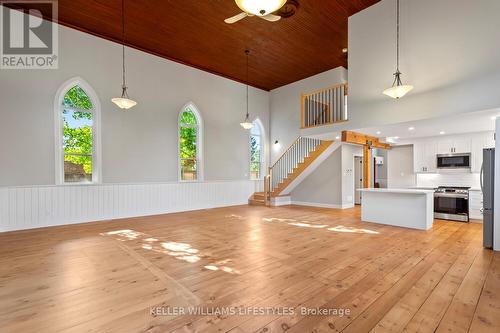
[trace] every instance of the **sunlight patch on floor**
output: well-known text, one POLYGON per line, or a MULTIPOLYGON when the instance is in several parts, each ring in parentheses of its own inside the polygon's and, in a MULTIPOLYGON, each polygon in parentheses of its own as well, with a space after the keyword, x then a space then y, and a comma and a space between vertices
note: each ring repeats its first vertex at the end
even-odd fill
POLYGON ((375 234, 379 234, 379 232, 367 229, 362 229, 351 227, 347 227, 339 225, 339 226, 328 228, 327 230, 335 232, 352 233, 356 233, 375 234))
MULTIPOLYGON (((203 254, 199 250, 186 243, 170 241, 164 241, 141 232, 128 229, 124 229, 99 234, 102 236, 107 236, 123 242, 128 241, 132 241, 139 242, 139 247, 144 250, 165 254, 179 260, 190 263, 196 263, 208 256, 203 254)), ((230 258, 225 260, 219 261, 202 266, 206 269, 223 272, 231 274, 241 274, 236 269, 232 268, 227 264, 231 262, 230 258)))
POLYGON ((308 221, 299 221, 294 219, 272 218, 262 218, 262 221, 267 222, 277 222, 286 224, 292 226, 304 228, 319 229, 325 229, 329 231, 343 233, 354 233, 361 234, 359 233, 370 234, 379 234, 379 232, 367 229, 350 227, 343 226, 341 225, 333 226, 326 224, 315 224, 308 221))
POLYGON ((230 262, 231 262, 230 258, 225 260, 220 261, 213 263, 211 263, 203 267, 205 268, 205 269, 213 271, 221 271, 232 274, 241 274, 239 271, 225 265, 230 262))

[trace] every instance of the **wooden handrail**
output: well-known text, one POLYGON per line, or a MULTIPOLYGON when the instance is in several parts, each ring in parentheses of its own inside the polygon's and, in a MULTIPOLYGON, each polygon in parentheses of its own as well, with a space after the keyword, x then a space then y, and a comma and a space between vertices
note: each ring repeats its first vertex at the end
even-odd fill
POLYGON ((294 141, 280 156, 271 166, 270 168, 272 169, 285 154, 301 139, 301 136, 298 137, 298 138, 294 140, 294 141))

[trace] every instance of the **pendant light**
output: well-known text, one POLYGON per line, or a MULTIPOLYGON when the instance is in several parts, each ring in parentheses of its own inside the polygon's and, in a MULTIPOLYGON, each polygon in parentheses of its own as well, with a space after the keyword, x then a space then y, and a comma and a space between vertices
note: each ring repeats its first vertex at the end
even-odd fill
POLYGON ((126 81, 125 76, 125 28, 124 5, 124 0, 122 0, 122 92, 121 97, 112 98, 111 101, 115 104, 122 109, 129 109, 135 106, 137 102, 129 98, 127 91, 126 81))
POLYGON ((404 85, 401 80, 401 76, 402 74, 399 69, 399 34, 400 8, 399 3, 400 5, 400 0, 396 0, 396 13, 397 17, 396 30, 397 39, 396 37, 396 58, 397 62, 396 67, 396 72, 392 75, 394 75, 394 79, 392 87, 387 89, 383 91, 383 95, 384 94, 392 98, 398 99, 404 96, 413 89, 413 85, 404 85))
POLYGON ((249 115, 249 94, 248 75, 249 66, 248 64, 249 50, 245 50, 246 58, 246 82, 247 80, 246 89, 246 116, 244 122, 240 122, 240 126, 247 130, 252 128, 254 123, 250 122, 249 115))

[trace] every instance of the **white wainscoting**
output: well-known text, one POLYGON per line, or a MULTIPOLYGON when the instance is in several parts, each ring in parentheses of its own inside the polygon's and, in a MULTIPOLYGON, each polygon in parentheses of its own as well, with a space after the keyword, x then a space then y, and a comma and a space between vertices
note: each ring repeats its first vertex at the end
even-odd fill
POLYGON ((19 187, 6 187, 0 188, 0 232, 103 220, 177 212, 235 205, 246 204, 250 196, 258 185, 256 181, 243 180, 239 181, 228 181, 177 183, 114 184, 43 186, 19 187))

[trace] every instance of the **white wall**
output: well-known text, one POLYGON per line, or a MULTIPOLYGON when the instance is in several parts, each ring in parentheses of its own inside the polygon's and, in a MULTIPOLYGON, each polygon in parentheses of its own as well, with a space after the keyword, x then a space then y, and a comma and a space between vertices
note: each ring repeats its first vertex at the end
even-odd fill
POLYGON ((307 93, 332 86, 336 84, 347 82, 347 71, 344 67, 339 67, 273 90, 270 93, 270 99, 271 127, 270 131, 271 135, 270 140, 272 146, 271 153, 271 161, 273 162, 280 157, 284 150, 286 150, 301 133, 300 129, 301 125, 300 105, 302 93, 307 93), (274 145, 275 140, 279 141, 279 145, 274 145))
POLYGON ((416 182, 413 163, 413 146, 410 145, 406 146, 396 146, 387 151, 387 183, 388 188, 406 188, 415 186, 416 182))
POLYGON ((341 206, 342 190, 342 174, 341 170, 342 164, 342 149, 337 149, 311 174, 302 181, 290 194, 292 202, 299 204, 301 203, 314 204, 321 206, 337 208, 341 206))
MULTIPOLYGON (((2 70, 0 76, 0 157, 0 186, 37 185, 55 184, 54 147, 54 96, 61 84, 73 77, 80 76, 90 84, 97 93, 102 106, 102 171, 104 183, 169 182, 178 180, 177 157, 177 120, 179 109, 189 101, 193 101, 202 115, 204 123, 204 170, 205 180, 237 180, 248 179, 248 133, 239 126, 245 111, 245 86, 236 82, 132 49, 127 49, 127 81, 130 96, 138 101, 138 106, 125 112, 119 109, 109 100, 121 93, 121 45, 64 27, 59 28, 59 70, 2 70)), ((269 138, 269 92, 250 88, 250 114, 261 118, 269 138)))
POLYGON ((349 18, 348 54, 349 66, 349 100, 350 128, 372 127, 379 125, 474 111, 486 110, 500 106, 500 95, 497 90, 500 85, 500 49, 497 44, 500 39, 500 1, 496 0, 401 0, 401 55, 400 68, 403 73, 403 81, 415 86, 415 89, 402 99, 394 100, 383 95, 382 91, 392 84, 395 61, 395 0, 384 0, 349 18))

